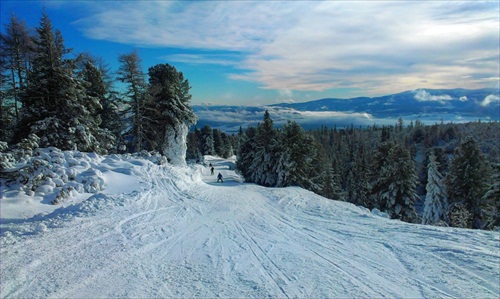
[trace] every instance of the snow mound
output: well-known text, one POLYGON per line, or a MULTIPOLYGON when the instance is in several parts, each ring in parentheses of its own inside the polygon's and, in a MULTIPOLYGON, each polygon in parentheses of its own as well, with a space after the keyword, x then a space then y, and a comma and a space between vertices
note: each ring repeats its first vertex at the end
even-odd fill
POLYGON ((144 152, 133 154, 101 156, 94 153, 84 153, 77 151, 64 151, 52 147, 35 149, 31 156, 24 156, 14 160, 13 155, 3 154, 4 161, 8 161, 0 173, 0 180, 2 187, 0 194, 2 207, 0 216, 5 219, 14 218, 30 218, 39 213, 45 214, 50 213, 64 205, 75 204, 87 199, 91 202, 95 195, 102 193, 110 195, 127 194, 141 189, 141 183, 144 179, 141 173, 141 169, 148 165, 162 165, 167 163, 166 158, 157 153, 144 152))

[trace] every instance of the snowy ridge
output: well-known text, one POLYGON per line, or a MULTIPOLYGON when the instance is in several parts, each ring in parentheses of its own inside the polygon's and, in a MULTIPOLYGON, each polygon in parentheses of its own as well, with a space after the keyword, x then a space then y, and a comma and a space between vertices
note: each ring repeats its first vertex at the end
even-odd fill
POLYGON ((1 200, 2 207, 0 247, 2 262, 0 269, 0 293, 2 298, 37 297, 69 298, 122 297, 171 297, 194 298, 221 297, 264 297, 335 298, 342 297, 467 298, 497 298, 500 293, 499 233, 409 224, 384 218, 350 204, 329 200, 299 188, 268 188, 246 183, 233 171, 235 162, 207 156, 206 162, 215 165, 215 176, 204 166, 178 167, 159 165, 141 158, 104 157, 96 167, 110 170, 102 172, 107 188, 85 200, 76 201, 44 215, 6 218, 3 214, 16 215, 4 209, 5 198, 1 200), (217 183, 216 175, 220 172, 224 177, 224 183, 217 183), (118 172, 122 176, 113 178, 118 172))

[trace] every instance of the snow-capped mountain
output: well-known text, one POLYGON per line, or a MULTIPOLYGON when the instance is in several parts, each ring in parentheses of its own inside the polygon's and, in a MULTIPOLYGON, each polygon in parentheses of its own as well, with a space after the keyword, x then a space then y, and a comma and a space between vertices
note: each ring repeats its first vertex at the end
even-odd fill
POLYGON ((480 89, 476 90, 456 89, 419 89, 395 94, 378 97, 361 97, 348 99, 328 98, 313 101, 297 103, 282 103, 266 106, 221 106, 197 105, 193 107, 195 112, 199 119, 198 128, 207 125, 229 131, 235 131, 241 126, 255 125, 260 121, 265 110, 269 110, 276 124, 280 125, 289 120, 295 120, 303 126, 309 128, 324 125, 328 126, 371 125, 376 124, 380 125, 393 124, 401 117, 406 122, 418 120, 430 124, 443 121, 456 123, 476 120, 491 121, 500 121, 500 96, 499 89, 480 89))

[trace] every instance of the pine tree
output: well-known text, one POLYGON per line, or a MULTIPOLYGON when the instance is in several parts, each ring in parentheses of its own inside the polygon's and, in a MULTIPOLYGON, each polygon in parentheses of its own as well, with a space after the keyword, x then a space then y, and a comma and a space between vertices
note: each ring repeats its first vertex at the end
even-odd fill
POLYGON ((484 225, 484 220, 482 216, 482 211, 484 207, 482 199, 487 189, 487 183, 489 176, 489 172, 483 156, 476 141, 472 138, 466 138, 460 145, 455 154, 447 180, 447 191, 450 203, 460 203, 472 214, 472 228, 480 228, 484 225))
POLYGON ((200 150, 202 155, 215 155, 214 142, 213 131, 211 127, 207 125, 206 125, 201 129, 200 133, 201 137, 200 144, 200 150))
POLYGON ((494 166, 494 172, 492 178, 492 183, 483 197, 482 202, 484 203, 484 207, 482 215, 483 223, 482 229, 496 229, 500 227, 500 162, 494 166))
POLYGON ((83 69, 81 73, 82 79, 84 82, 87 98, 92 99, 93 104, 86 104, 90 108, 94 108, 91 112, 95 119, 94 130, 99 132, 98 137, 100 142, 108 144, 107 148, 110 149, 114 147, 115 141, 120 139, 122 125, 119 116, 118 108, 116 104, 113 100, 113 93, 109 91, 102 74, 100 70, 93 64, 91 60, 86 60, 83 65, 83 69))
POLYGON ((93 151, 101 153, 106 153, 111 141, 108 137, 99 127, 100 122, 97 112, 101 107, 98 99, 88 94, 82 81, 75 77, 75 61, 71 59, 64 59, 64 55, 71 51, 64 46, 61 33, 57 30, 53 30, 52 25, 48 15, 44 13, 41 20, 40 25, 37 29, 38 37, 35 42, 35 47, 32 70, 29 75, 30 79, 23 97, 22 117, 17 134, 18 142, 32 133, 37 135, 40 139, 39 145, 43 147, 54 146, 64 150, 77 149, 83 151, 93 151))
MULTIPOLYGON (((5 98, 9 98, 12 99, 12 104, 15 115, 15 120, 19 122, 19 108, 20 96, 24 91, 27 84, 28 77, 28 73, 34 48, 33 39, 29 34, 29 30, 24 21, 20 21, 15 15, 11 15, 10 22, 5 25, 5 33, 0 35, 2 59, 5 59, 5 70, 9 70, 8 80, 10 87, 6 89, 5 98)), ((1 73, 5 73, 3 69, 1 73)))
POLYGON ((277 133, 274 127, 273 122, 268 111, 266 109, 263 120, 257 127, 255 137, 255 149, 254 158, 250 166, 251 171, 250 174, 250 181, 251 181, 264 186, 275 186, 277 181, 276 167, 277 155, 276 153, 278 144, 277 133))
POLYGON ((315 144, 312 138, 305 133, 298 123, 290 121, 283 126, 279 141, 279 151, 277 151, 278 156, 279 166, 276 170, 277 176, 277 182, 276 186, 299 186, 309 190, 313 190, 317 192, 322 189, 323 182, 317 177, 321 170, 320 165, 314 164, 316 159, 318 164, 320 157, 316 154, 315 144))
POLYGON ((13 122, 13 113, 10 112, 10 108, 7 104, 7 92, 8 88, 7 87, 8 76, 4 74, 7 69, 7 61, 5 56, 1 55, 0 58, 0 142, 4 142, 6 143, 10 141, 11 137, 10 131, 10 127, 13 122))
POLYGON ((224 156, 223 149, 223 143, 222 134, 221 130, 217 129, 213 129, 212 132, 213 133, 214 147, 215 154, 220 157, 222 157, 224 156))
POLYGON ((250 166, 253 162, 256 149, 255 139, 256 133, 256 128, 252 127, 248 127, 245 132, 245 133, 240 136, 241 140, 240 146, 238 151, 236 165, 237 169, 245 179, 246 182, 251 182, 251 172, 252 170, 250 166))
POLYGON ((444 179, 438 169, 438 164, 435 156, 432 151, 429 158, 428 171, 428 181, 426 187, 426 191, 425 206, 422 218, 422 224, 435 224, 442 220, 445 220, 445 217, 448 206, 446 192, 444 183, 444 179))
POLYGON ((141 60, 137 52, 135 51, 128 54, 121 54, 118 59, 120 66, 118 72, 118 80, 126 84, 125 101, 126 107, 123 112, 125 119, 126 126, 131 128, 125 132, 125 138, 129 143, 129 151, 141 151, 144 146, 144 140, 146 139, 144 127, 144 108, 146 97, 146 88, 145 75, 142 70, 141 60))
POLYGON ((186 159, 191 160, 201 161, 202 159, 202 155, 200 151, 199 140, 199 131, 195 126, 194 131, 190 132, 189 132, 187 140, 187 148, 186 159))
POLYGON ((189 103, 192 96, 189 92, 190 88, 188 80, 184 78, 183 73, 176 70, 176 68, 168 64, 159 64, 149 68, 148 72, 149 78, 148 96, 149 96, 146 106, 147 123, 146 132, 146 136, 154 136, 148 140, 153 145, 153 149, 157 150, 167 157, 174 164, 184 163, 186 152, 186 142, 189 126, 196 122, 196 117, 189 103))
POLYGON ((378 175, 372 187, 372 193, 375 197, 381 210, 386 212, 393 218, 400 219, 407 222, 413 222, 417 219, 414 204, 418 197, 416 190, 417 177, 414 162, 411 158, 409 151, 401 146, 390 142, 381 145, 379 154, 377 155, 380 160, 374 165, 381 165, 378 169, 378 175), (381 154, 387 150, 387 155, 384 159, 381 154))
POLYGON ((372 203, 369 199, 370 187, 368 180, 368 160, 366 152, 364 145, 361 140, 359 140, 360 144, 355 153, 353 164, 349 171, 347 179, 348 183, 346 188, 349 195, 349 201, 357 205, 365 207, 371 209, 373 208, 372 203))
POLYGON ((233 138, 224 132, 221 132, 222 145, 221 150, 221 157, 226 159, 230 157, 234 154, 233 151, 233 138))

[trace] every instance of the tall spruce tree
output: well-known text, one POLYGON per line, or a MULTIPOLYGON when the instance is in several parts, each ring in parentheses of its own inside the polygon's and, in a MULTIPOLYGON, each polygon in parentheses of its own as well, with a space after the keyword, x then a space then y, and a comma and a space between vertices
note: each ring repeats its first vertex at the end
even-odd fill
POLYGON ((236 165, 237 169, 242 175, 247 182, 251 182, 251 171, 252 171, 250 166, 253 162, 256 149, 255 137, 256 135, 256 128, 250 126, 246 130, 240 137, 240 146, 238 151, 236 165))
POLYGON ((32 133, 37 135, 40 139, 39 146, 45 147, 54 146, 64 150, 77 149, 83 151, 93 151, 105 154, 110 145, 108 135, 102 132, 99 127, 100 121, 96 113, 101 107, 98 98, 88 95, 82 81, 75 77, 75 64, 73 59, 67 59, 63 57, 71 51, 63 45, 63 37, 59 31, 53 29, 51 21, 46 13, 44 13, 37 29, 38 36, 35 42, 35 47, 32 70, 29 75, 29 79, 26 91, 23 95, 22 117, 17 134, 18 141, 32 133))
POLYGON ((123 134, 128 143, 128 151, 141 151, 144 147, 144 140, 146 139, 144 125, 145 121, 144 114, 146 95, 146 86, 145 75, 142 69, 141 60, 136 50, 128 54, 121 54, 118 59, 120 66, 117 73, 118 75, 117 79, 126 84, 126 91, 124 95, 125 108, 122 112, 124 116, 125 124, 129 129, 123 134))
POLYGON ((214 142, 213 130, 210 126, 206 125, 205 124, 200 131, 201 140, 200 141, 200 151, 202 155, 215 155, 214 142))
POLYGON ((10 107, 7 103, 7 93, 8 87, 7 89, 8 76, 4 74, 7 69, 7 61, 5 55, 0 55, 0 141, 7 143, 10 141, 11 137, 10 131, 10 127, 13 122, 13 114, 10 113, 10 107))
POLYGON ((169 160, 175 164, 181 163, 185 157, 187 148, 186 146, 188 130, 190 125, 196 123, 196 117, 192 109, 189 104, 191 98, 189 81, 185 79, 183 73, 176 70, 176 68, 168 64, 159 64, 149 68, 148 73, 149 77, 148 98, 146 105, 147 125, 147 135, 154 137, 148 141, 153 145, 153 149, 157 150, 166 156, 169 160), (177 159, 182 155, 182 159, 177 159))
POLYGON ((483 226, 480 228, 492 230, 500 228, 500 163, 497 163, 494 168, 494 170, 492 178, 492 182, 489 187, 482 199, 482 201, 484 204, 484 208, 482 212, 483 226))
POLYGON ((82 73, 81 74, 87 96, 87 99, 92 99, 97 103, 93 105, 87 105, 91 108, 95 108, 91 112, 95 121, 94 126, 98 127, 99 139, 103 142, 108 143, 108 149, 113 148, 117 140, 120 140, 122 125, 119 115, 118 108, 114 100, 114 94, 108 90, 108 87, 103 78, 101 71, 89 60, 84 62, 82 73))
POLYGON ((250 181, 266 186, 275 186, 277 181, 276 164, 277 158, 278 144, 277 133, 272 120, 268 111, 266 109, 263 120, 257 127, 254 139, 255 145, 255 149, 254 158, 250 166, 250 181))
POLYGON ((279 163, 280 167, 276 169, 277 179, 277 186, 299 186, 309 190, 316 190, 318 193, 322 188, 323 183, 319 179, 315 180, 319 166, 314 164, 316 157, 315 144, 310 136, 307 135, 298 123, 291 121, 284 125, 280 134, 279 143, 279 150, 277 153, 279 163))
POLYGON ((392 218, 399 219, 408 222, 414 222, 416 219, 416 213, 414 204, 418 197, 416 190, 416 185, 418 178, 416 174, 415 165, 412 159, 409 151, 400 145, 390 142, 381 144, 380 151, 377 156, 379 160, 375 164, 378 168, 378 174, 372 186, 372 193, 375 197, 381 210, 387 212, 392 218), (382 158, 382 153, 387 151, 387 156, 382 158))
POLYGON ((428 180, 426 186, 426 190, 425 205, 422 217, 422 224, 435 224, 439 222, 445 220, 446 213, 448 208, 447 198, 443 176, 439 171, 439 165, 433 152, 432 151, 429 157, 428 172, 428 180))
MULTIPOLYGON (((6 91, 4 98, 6 99, 10 99, 16 121, 19 121, 19 107, 21 95, 24 91, 27 84, 28 77, 28 73, 30 69, 32 55, 34 47, 33 38, 29 33, 29 29, 24 21, 19 20, 15 15, 11 15, 10 22, 5 25, 5 33, 0 35, 2 59, 5 59, 5 70, 9 70, 8 78, 9 88, 4 90, 6 91)), ((5 73, 3 69, 1 73, 5 73)))
POLYGON ((447 180, 447 192, 449 196, 449 200, 450 204, 459 204, 464 206, 470 213, 472 217, 471 228, 480 228, 484 225, 483 212, 484 206, 483 197, 489 185, 487 185, 490 174, 483 155, 475 139, 469 137, 462 142, 455 153, 447 180))
POLYGON ((199 131, 195 126, 194 131, 190 132, 189 132, 187 140, 187 148, 186 159, 189 160, 201 161, 202 159, 202 155, 200 151, 199 140, 199 131))

